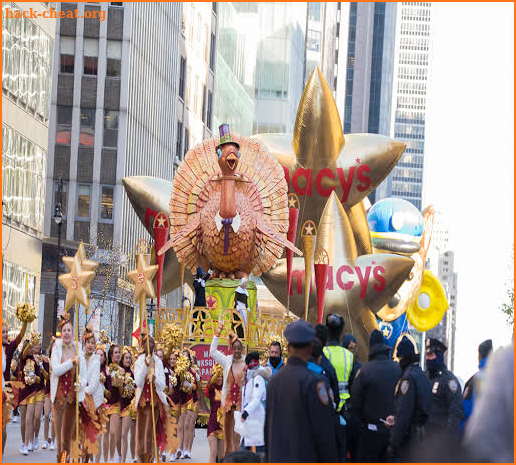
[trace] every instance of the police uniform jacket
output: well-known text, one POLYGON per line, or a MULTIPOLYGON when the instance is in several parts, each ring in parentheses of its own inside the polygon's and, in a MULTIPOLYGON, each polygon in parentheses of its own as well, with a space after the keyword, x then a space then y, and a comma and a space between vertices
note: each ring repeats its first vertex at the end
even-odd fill
POLYGON ((306 363, 296 357, 290 357, 286 367, 277 372, 268 383, 267 390, 265 429, 266 462, 337 462, 338 458, 331 402, 325 383, 324 377, 311 372, 307 367, 306 363))
POLYGON ((391 431, 390 444, 396 450, 409 440, 413 430, 418 427, 424 426, 429 416, 432 402, 431 387, 429 379, 421 369, 416 361, 407 367, 406 367, 395 389, 395 423, 391 431))
POLYGON ((331 363, 326 356, 322 353, 321 362, 321 367, 324 371, 324 373, 327 377, 333 394, 333 398, 338 402, 339 396, 339 388, 337 376, 335 369, 331 363))
POLYGON ((369 354, 370 361, 363 364, 356 376, 351 389, 351 403, 353 411, 357 414, 364 424, 372 423, 375 424, 380 424, 380 419, 385 419, 390 415, 394 415, 394 394, 396 386, 402 374, 399 364, 393 361, 389 357, 389 347, 384 345, 372 347, 369 354))
POLYGON ((445 368, 429 375, 433 398, 428 423, 429 427, 440 429, 443 428, 449 428, 454 431, 458 431, 459 424, 463 417, 462 393, 460 385, 454 374, 445 368))

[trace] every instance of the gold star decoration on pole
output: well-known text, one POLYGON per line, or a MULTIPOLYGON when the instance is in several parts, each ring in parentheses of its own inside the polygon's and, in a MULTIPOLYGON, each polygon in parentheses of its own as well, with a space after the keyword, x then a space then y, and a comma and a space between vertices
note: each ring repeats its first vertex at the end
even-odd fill
MULTIPOLYGON (((96 262, 87 258, 84 243, 81 241, 77 251, 77 254, 79 258, 79 263, 81 267, 84 272, 95 271, 99 264, 96 262)), ((69 271, 72 271, 73 266, 74 262, 74 257, 66 256, 62 258, 63 263, 65 264, 69 271)), ((86 291, 88 295, 91 293, 90 282, 86 287, 86 291)))
POLYGON ((63 257, 63 261, 68 268, 70 272, 59 276, 59 280, 67 292, 65 303, 65 311, 72 307, 76 301, 82 304, 85 308, 89 308, 89 296, 90 284, 94 277, 98 263, 92 261, 82 257, 84 253, 84 245, 82 242, 78 250, 74 257, 63 257), (80 263, 86 264, 85 269, 80 263), (80 250, 82 245, 82 251, 80 250))
POLYGON ((158 265, 147 265, 143 254, 137 254, 137 269, 127 272, 127 277, 135 284, 134 302, 138 302, 139 299, 143 292, 146 297, 155 298, 155 292, 152 281, 158 269, 158 265))

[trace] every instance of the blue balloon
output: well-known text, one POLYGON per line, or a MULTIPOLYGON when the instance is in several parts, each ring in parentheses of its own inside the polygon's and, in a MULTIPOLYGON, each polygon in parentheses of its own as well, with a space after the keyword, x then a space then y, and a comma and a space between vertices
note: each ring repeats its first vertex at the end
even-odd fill
POLYGON ((401 334, 408 331, 408 323, 405 312, 400 317, 390 322, 385 321, 378 317, 377 318, 379 328, 383 335, 388 345, 393 348, 401 334))
POLYGON ((419 237, 423 234, 424 222, 423 217, 417 208, 411 203, 403 199, 397 198, 386 198, 374 204, 368 212, 367 219, 370 231, 377 233, 398 233, 408 235, 415 237, 419 237))

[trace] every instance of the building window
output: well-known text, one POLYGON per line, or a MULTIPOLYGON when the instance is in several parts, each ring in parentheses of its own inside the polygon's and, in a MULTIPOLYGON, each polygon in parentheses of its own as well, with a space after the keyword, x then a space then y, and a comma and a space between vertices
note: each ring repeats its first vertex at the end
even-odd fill
POLYGON ((181 155, 182 139, 183 126, 182 122, 178 121, 177 130, 177 134, 176 151, 176 155, 178 159, 181 159, 181 155))
POLYGON ((184 144, 184 146, 183 159, 189 149, 189 131, 186 127, 185 129, 184 144))
POLYGON ((34 305, 36 285, 36 276, 26 269, 2 259, 2 289, 3 293, 2 302, 2 319, 4 323, 9 325, 10 330, 9 335, 16 335, 22 325, 16 316, 16 309, 18 303, 27 301, 34 305), (25 291, 26 281, 28 285, 27 288, 27 296, 25 291))
POLYGON ((77 200, 76 219, 83 220, 89 220, 90 216, 90 211, 91 189, 91 185, 87 184, 78 184, 77 189, 77 200))
POLYGON ((73 108, 68 106, 57 106, 57 127, 56 142, 57 144, 70 145, 71 138, 72 122, 72 112, 73 108))
POLYGON ((106 77, 121 77, 121 69, 122 47, 122 41, 107 40, 107 62, 106 77))
POLYGON ((46 157, 46 153, 42 148, 35 144, 7 125, 2 124, 2 193, 3 215, 41 233, 44 213, 44 200, 46 157))
POLYGON ((210 63, 209 62, 209 53, 210 39, 210 35, 208 26, 205 26, 205 34, 204 53, 204 59, 206 64, 210 63))
POLYGON ((75 38, 62 36, 60 40, 60 73, 74 74, 75 49, 75 38))
POLYGON ((316 21, 321 21, 321 9, 322 3, 318 2, 309 2, 308 5, 308 19, 316 21))
POLYGON ((121 7, 123 6, 123 2, 110 2, 111 7, 112 6, 121 7))
POLYGON ((187 70, 186 81, 186 106, 191 109, 191 100, 192 94, 191 90, 192 72, 192 68, 189 66, 187 70))
POLYGON ((307 33, 307 49, 310 50, 319 52, 321 49, 321 32, 313 30, 308 30, 307 33))
POLYGON ((81 108, 81 114, 80 137, 79 144, 85 146, 94 146, 95 126, 95 109, 85 109, 81 108))
POLYGON ((198 100, 199 102, 198 95, 199 80, 198 76, 195 76, 194 93, 194 111, 197 115, 198 113, 199 109, 198 100))
POLYGON ((99 43, 98 39, 92 39, 84 38, 84 75, 97 75, 98 69, 98 53, 99 43))
POLYGON ((209 61, 210 70, 214 72, 215 70, 215 59, 216 47, 215 49, 216 42, 216 38, 214 33, 211 34, 210 49, 210 63, 209 61))
POLYGON ((117 147, 118 131, 118 123, 119 111, 104 110, 104 128, 103 147, 117 147))
POLYGON ((202 111, 201 118, 203 123, 206 124, 206 87, 207 86, 203 85, 202 98, 202 111))
POLYGON ((179 88, 179 96, 184 102, 185 96, 185 82, 186 62, 186 58, 182 56, 181 55, 180 63, 180 67, 179 88))
MULTIPOLYGON (((61 207, 62 219, 66 221, 67 209, 67 182, 62 180, 61 203, 61 207)), ((52 215, 54 214, 56 205, 57 205, 59 199, 58 196, 58 187, 59 181, 54 179, 53 192, 53 204, 52 215)))
POLYGON ((101 188, 100 204, 99 221, 106 222, 113 222, 113 217, 114 195, 114 186, 110 186, 102 185, 101 188))
POLYGON ((212 92, 208 90, 207 109, 207 114, 206 119, 208 128, 211 132, 212 126, 212 92))

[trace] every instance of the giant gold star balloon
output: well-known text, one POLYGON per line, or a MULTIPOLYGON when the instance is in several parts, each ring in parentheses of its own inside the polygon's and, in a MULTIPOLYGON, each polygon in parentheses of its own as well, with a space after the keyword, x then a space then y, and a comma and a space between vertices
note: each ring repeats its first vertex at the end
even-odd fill
POLYGON ((146 297, 155 298, 155 290, 151 282, 158 270, 158 265, 147 265, 143 254, 137 254, 137 269, 127 272, 127 277, 135 284, 134 302, 138 302, 139 299, 143 292, 146 297))
MULTIPOLYGON (((380 184, 394 167, 402 155, 406 144, 375 134, 344 134, 333 96, 320 70, 316 68, 309 79, 300 101, 293 134, 262 134, 254 136, 273 154, 284 168, 290 192, 298 195, 300 202, 298 229, 308 220, 319 224, 329 197, 335 195, 346 215, 346 226, 339 224, 337 237, 344 237, 348 247, 354 247, 357 263, 362 255, 372 254, 372 246, 364 207, 365 197, 380 184)), ((401 283, 411 262, 404 262, 385 272, 390 278, 381 297, 368 292, 359 306, 353 298, 350 305, 345 305, 337 299, 332 311, 343 315, 364 312, 363 317, 347 317, 353 322, 353 328, 346 328, 354 333, 358 324, 364 332, 361 338, 361 352, 367 351, 367 333, 378 326, 372 308, 376 311, 396 292, 396 284, 401 283)), ((132 177, 123 179, 125 189, 134 209, 151 234, 148 221, 149 214, 167 209, 173 182, 149 177, 132 177)), ((279 301, 286 302, 287 276, 285 259, 281 258, 275 267, 262 275, 263 281, 279 301)), ((166 255, 163 279, 163 293, 180 286, 180 267, 176 256, 166 255)), ((344 246, 328 247, 320 245, 318 240, 317 247, 325 247, 338 270, 344 258, 336 254, 344 246)), ((303 317, 303 301, 294 296, 289 306, 294 313, 303 317)), ((315 308, 315 291, 310 296, 310 315, 315 308)), ((295 260, 299 271, 303 269, 303 258, 295 260)), ((298 230, 296 246, 300 246, 301 236, 298 230)), ((347 293, 341 294, 340 299, 347 297, 347 293)), ((332 200, 333 210, 337 202, 332 200)), ((331 311, 325 306, 325 314, 331 311)), ((386 259, 379 257, 379 263, 386 259)))
POLYGON ((78 300, 85 308, 89 308, 89 299, 88 295, 90 284, 95 275, 95 271, 84 271, 81 265, 80 253, 78 250, 73 258, 69 257, 63 257, 67 258, 66 264, 70 271, 70 272, 59 276, 59 280, 66 290, 65 311, 69 309, 78 300), (71 263, 68 259, 71 258, 71 263))
MULTIPOLYGON (((344 208, 334 192, 325 205, 317 231, 317 249, 323 249, 327 252, 329 265, 324 307, 325 314, 336 313, 344 317, 346 326, 345 331, 353 334, 357 340, 358 353, 360 360, 367 360, 370 331, 377 328, 375 313, 392 297, 410 273, 414 262, 411 258, 390 254, 369 254, 359 256, 351 224, 344 208)), ((304 316, 304 298, 306 289, 299 289, 299 282, 305 274, 303 259, 296 257, 292 266, 294 279, 290 301, 290 310, 298 316, 304 316)), ((285 305, 287 297, 282 279, 286 269, 286 259, 281 259, 275 268, 261 278, 278 300, 285 305)), ((308 321, 317 324, 317 303, 316 286, 312 286, 309 302, 308 321)))

